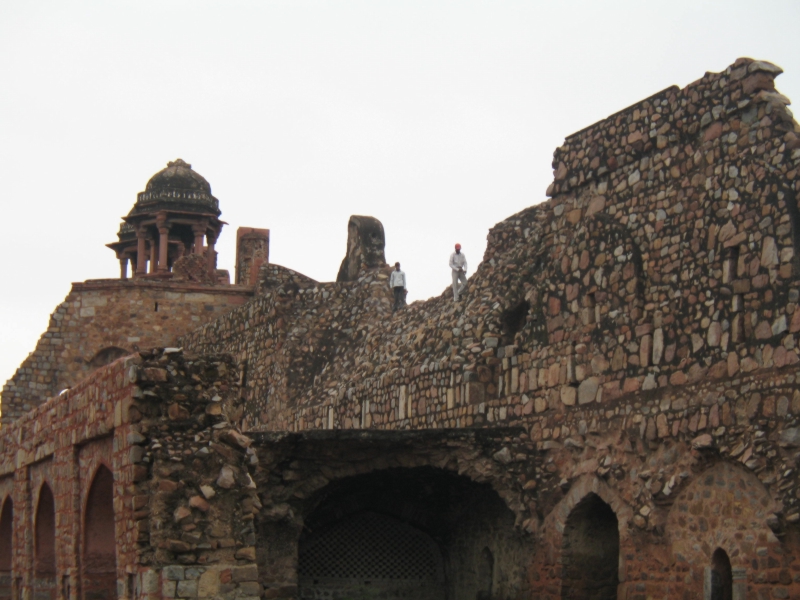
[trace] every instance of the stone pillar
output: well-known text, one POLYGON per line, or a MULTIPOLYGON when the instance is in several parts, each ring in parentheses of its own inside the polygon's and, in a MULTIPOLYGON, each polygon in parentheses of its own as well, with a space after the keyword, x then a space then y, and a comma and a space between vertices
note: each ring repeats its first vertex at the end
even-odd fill
POLYGON ((159 232, 157 264, 157 272, 164 272, 168 271, 168 248, 170 227, 167 221, 167 213, 164 211, 160 211, 157 215, 156 222, 156 226, 159 232))
POLYGON ((169 226, 165 225, 163 226, 158 226, 159 234, 158 271, 163 272, 168 271, 168 254, 169 232, 169 226))
POLYGON ((207 258, 208 274, 215 278, 216 262, 216 255, 214 247, 215 243, 216 234, 210 231, 207 235, 207 258))
POLYGON ((128 257, 124 257, 119 259, 120 265, 120 279, 128 279, 128 257))
POLYGON ((137 258, 136 275, 141 275, 146 274, 147 263, 146 250, 146 244, 145 231, 141 229, 137 231, 137 258))
POLYGON ((149 243, 150 241, 150 264, 149 273, 155 273, 158 266, 158 258, 156 246, 156 242, 155 238, 150 238, 149 243))
POLYGON ((193 225, 192 229, 194 236, 194 254, 198 254, 202 253, 203 247, 203 237, 205 237, 207 226, 203 224, 201 225, 193 225))

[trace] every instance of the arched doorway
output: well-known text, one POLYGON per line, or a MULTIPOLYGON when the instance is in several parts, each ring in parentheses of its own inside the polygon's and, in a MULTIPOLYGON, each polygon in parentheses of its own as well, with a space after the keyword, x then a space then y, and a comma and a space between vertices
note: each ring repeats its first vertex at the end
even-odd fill
POLYGON ((562 600, 616 600, 617 596, 619 561, 619 529, 617 517, 611 507, 595 494, 590 493, 574 507, 565 524, 563 535, 562 560, 562 600))
POLYGON ((100 466, 96 473, 87 497, 84 520, 84 537, 85 541, 82 574, 82 587, 84 600, 115 600, 117 596, 116 583, 115 527, 113 505, 113 476, 110 470, 104 466, 100 466))
POLYGON ((12 500, 9 496, 3 504, 0 514, 0 600, 10 600, 12 596, 13 538, 13 504, 12 500))
POLYGON ((531 550, 525 545, 533 543, 514 527, 514 515, 491 487, 441 469, 421 467, 389 469, 343 479, 330 484, 309 501, 298 548, 298 585, 300 598, 358 599, 365 598, 440 600, 451 598, 474 600, 490 598, 492 593, 515 598, 525 584, 525 567, 516 563, 531 550), (503 583, 493 591, 492 579, 503 583))
POLYGON ((35 554, 34 575, 34 600, 56 600, 57 587, 56 582, 55 521, 55 503, 53 493, 46 483, 41 486, 35 517, 35 541, 34 550, 35 554))
POLYGON ((733 584, 731 563, 726 552, 718 547, 712 555, 712 563, 710 571, 710 578, 707 597, 711 600, 732 600, 732 592, 733 584))

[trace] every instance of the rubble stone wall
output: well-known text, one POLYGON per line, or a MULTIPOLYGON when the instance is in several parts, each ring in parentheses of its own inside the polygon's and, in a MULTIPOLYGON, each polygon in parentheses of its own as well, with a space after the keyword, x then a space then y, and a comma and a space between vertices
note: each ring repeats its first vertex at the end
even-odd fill
MULTIPOLYGON (((555 153, 551 200, 522 211, 491 229, 485 255, 459 304, 446 292, 392 314, 387 270, 362 263, 348 282, 320 283, 278 265, 262 264, 252 301, 232 306, 247 294, 221 295, 208 311, 226 314, 195 328, 193 311, 206 303, 187 300, 169 333, 185 348, 147 349, 101 368, 64 394, 34 408, 0 430, 0 492, 14 496, 14 560, 10 581, 27 599, 36 586, 54 586, 77 600, 81 584, 78 567, 87 487, 101 462, 113 471, 118 595, 147 598, 294 598, 309 591, 298 576, 299 558, 314 534, 361 510, 402 518, 448 550, 447 581, 450 595, 500 599, 573 597, 594 586, 608 596, 628 599, 708 597, 714 557, 722 553, 730 560, 734 598, 800 598, 800 338, 799 129, 774 85, 778 67, 742 58, 722 73, 710 74, 682 89, 669 88, 569 137, 555 153), (57 510, 55 578, 36 584, 34 573, 33 517, 45 482, 53 492, 57 510), (577 547, 591 532, 618 527, 618 548, 577 547)), ((101 296, 88 287, 62 315, 78 333, 80 312, 101 296)), ((135 293, 155 303, 147 285, 135 293)), ((114 313, 110 295, 103 311, 114 313)))
POLYGON ((246 302, 252 295, 252 287, 228 286, 209 286, 129 279, 125 280, 97 280, 74 284, 69 294, 51 316, 47 331, 42 335, 35 348, 4 387, 0 397, 3 424, 11 423, 46 399, 75 384, 97 368, 137 350, 171 345, 177 336, 221 315, 246 302))
POLYGON ((261 506, 250 471, 259 463, 250 440, 229 424, 238 404, 238 371, 229 357, 205 357, 186 361, 180 351, 174 349, 126 357, 101 368, 70 390, 43 403, 0 431, 0 504, 10 497, 13 503, 11 586, 23 598, 51 595, 77 600, 85 592, 101 590, 110 597, 164 598, 255 597, 262 595, 255 558, 254 518, 261 506), (113 503, 114 531, 102 532, 111 548, 115 570, 108 581, 93 571, 86 553, 87 523, 96 508, 90 503, 90 490, 101 465, 113 474, 113 494, 102 501, 113 503), (40 541, 49 534, 37 512, 46 487, 53 493, 55 508, 55 571, 36 571, 42 553, 40 541))
POLYGON ((463 304, 453 304, 447 293, 391 316, 384 272, 366 269, 352 284, 323 284, 265 289, 254 302, 182 338, 188 349, 232 353, 246 363, 244 427, 254 430, 368 429, 377 430, 523 426, 537 450, 525 482, 533 497, 524 520, 546 550, 533 572, 540 597, 557 597, 563 521, 550 518, 601 488, 621 524, 620 583, 632 597, 662 595, 665 588, 692 598, 702 595, 704 565, 741 523, 719 519, 715 531, 700 531, 693 520, 668 519, 677 495, 725 463, 767 502, 753 519, 761 524, 744 535, 760 543, 746 552, 729 546, 733 568, 742 570, 748 594, 800 594, 800 566, 797 562, 798 485, 795 473, 800 443, 800 384, 797 380, 800 322, 798 183, 800 132, 773 81, 780 69, 768 63, 742 59, 720 74, 710 73, 683 89, 669 88, 568 138, 555 154, 552 199, 514 215, 491 230, 484 260, 471 278, 463 304), (687 562, 665 549, 667 521, 676 534, 705 539, 693 559, 687 562))

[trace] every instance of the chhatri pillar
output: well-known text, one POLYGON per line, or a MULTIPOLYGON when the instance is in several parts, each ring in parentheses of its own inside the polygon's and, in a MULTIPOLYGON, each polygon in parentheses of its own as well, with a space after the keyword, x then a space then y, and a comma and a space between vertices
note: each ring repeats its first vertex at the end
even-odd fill
POLYGON ((145 275, 147 267, 146 244, 146 228, 139 228, 136 233, 137 245, 137 258, 136 275, 145 275))
POLYGON ((203 244, 206 233, 208 226, 206 223, 200 223, 192 226, 192 229, 194 236, 193 254, 201 254, 203 251, 203 244))
POLYGON ((213 277, 215 273, 216 269, 216 256, 215 247, 216 235, 212 232, 208 232, 207 237, 207 257, 208 273, 213 277))
POLYGON ((155 273, 158 265, 158 257, 157 252, 156 241, 155 236, 151 235, 149 239, 149 261, 150 265, 149 272, 151 274, 155 273))
POLYGON ((169 268, 168 265, 168 257, 169 235, 170 228, 167 220, 167 216, 164 211, 157 216, 156 225, 159 233, 158 252, 158 260, 157 271, 162 272, 167 272, 169 268))

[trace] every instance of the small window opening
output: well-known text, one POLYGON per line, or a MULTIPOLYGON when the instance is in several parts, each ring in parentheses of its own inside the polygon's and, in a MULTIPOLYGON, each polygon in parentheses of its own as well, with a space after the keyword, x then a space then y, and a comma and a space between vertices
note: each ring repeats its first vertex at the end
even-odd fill
POLYGON ((158 308, 159 308, 158 302, 155 302, 154 307, 154 312, 158 312, 158 308))
POLYGON ((515 335, 520 331, 525 324, 526 318, 530 311, 530 302, 523 300, 511 308, 506 310, 501 317, 503 334, 503 340, 506 345, 513 344, 515 335))
POLYGON ((737 246, 726 249, 723 262, 722 277, 722 283, 727 284, 737 278, 739 255, 739 248, 737 246))
POLYGON ((129 573, 127 579, 127 589, 130 599, 135 600, 139 595, 139 591, 136 585, 136 575, 132 573, 129 573))
MULTIPOLYGON (((798 200, 795 194, 789 189, 784 189, 783 198, 790 218, 793 246, 794 252, 792 260, 792 270, 795 277, 800 276, 800 211, 798 208, 798 200)), ((781 193, 780 191, 777 198, 780 199, 781 193)))

